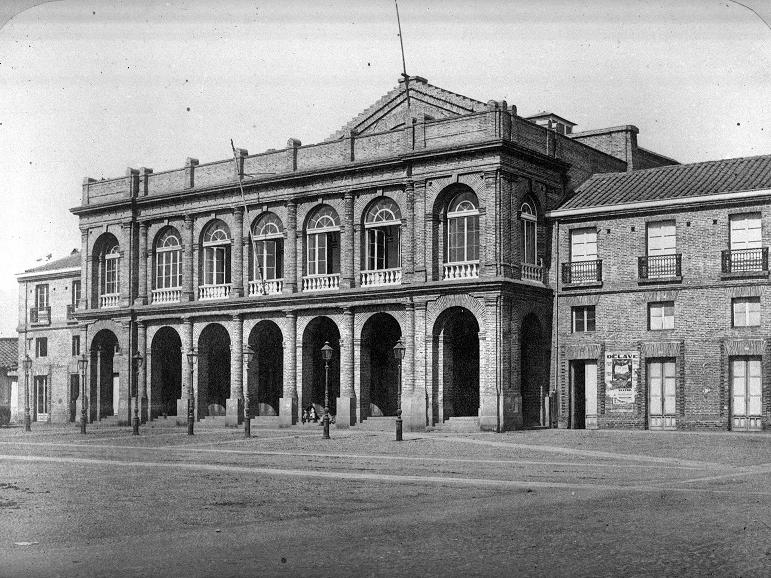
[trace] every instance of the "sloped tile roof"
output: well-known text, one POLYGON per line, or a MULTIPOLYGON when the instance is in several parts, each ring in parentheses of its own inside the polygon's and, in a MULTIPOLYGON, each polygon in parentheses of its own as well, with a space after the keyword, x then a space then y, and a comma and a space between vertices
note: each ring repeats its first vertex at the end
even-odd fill
POLYGON ((573 197, 567 200, 559 209, 568 209, 598 207, 650 201, 714 195, 722 193, 766 189, 771 189, 771 155, 744 157, 689 164, 667 166, 629 172, 596 174, 580 186, 573 197))
POLYGON ((25 273, 34 273, 74 267, 80 267, 81 261, 79 251, 75 251, 66 257, 50 261, 40 266, 25 270, 25 273))
POLYGON ((17 364, 18 362, 18 338, 13 337, 11 338, 0 338, 0 367, 9 368, 17 364))

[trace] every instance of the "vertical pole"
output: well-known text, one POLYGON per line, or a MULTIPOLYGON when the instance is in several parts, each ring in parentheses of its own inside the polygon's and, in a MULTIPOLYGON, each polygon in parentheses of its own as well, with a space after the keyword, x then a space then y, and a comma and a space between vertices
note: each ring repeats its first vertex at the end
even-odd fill
POLYGON ((30 416, 29 395, 29 363, 25 361, 25 405, 24 409, 25 413, 24 418, 24 427, 26 432, 31 431, 31 420, 30 416))
POLYGON ((132 430, 132 435, 139 436, 139 410, 138 406, 139 398, 139 394, 138 390, 139 386, 138 374, 139 368, 139 361, 132 357, 131 362, 134 366, 133 377, 134 396, 133 407, 132 430))
POLYGON ((194 374, 193 367, 194 361, 192 357, 188 357, 189 371, 189 387, 187 393, 187 435, 194 435, 194 422, 193 399, 193 388, 194 374))
POLYGON ((330 439, 329 430, 330 417, 329 416, 329 394, 328 381, 329 361, 325 359, 325 401, 324 414, 323 439, 330 439))
POLYGON ((85 361, 87 355, 83 352, 83 360, 81 374, 81 434, 86 434, 87 407, 86 392, 86 367, 87 363, 85 361))
MULTIPOLYGON (((250 404, 249 389, 249 375, 250 361, 245 358, 246 372, 246 378, 243 387, 244 409, 244 438, 251 438, 250 424, 251 418, 249 404, 250 404)), ((255 350, 254 354, 255 358, 257 354, 255 350)), ((259 375, 257 375, 257 379, 259 380, 259 375)))
POLYGON ((402 432, 403 434, 402 411, 402 359, 399 357, 398 364, 398 382, 397 405, 396 430, 396 441, 403 441, 402 432))

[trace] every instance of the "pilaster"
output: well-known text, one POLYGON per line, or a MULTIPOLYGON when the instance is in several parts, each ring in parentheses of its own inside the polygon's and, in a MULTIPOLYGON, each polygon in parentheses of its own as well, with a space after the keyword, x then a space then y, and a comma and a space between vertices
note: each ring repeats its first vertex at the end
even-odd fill
POLYGON ((279 422, 280 427, 287 427, 297 423, 298 407, 297 377, 296 366, 297 354, 296 356, 297 342, 296 338, 297 326, 296 312, 288 310, 285 314, 286 318, 283 348, 283 368, 284 373, 283 386, 283 396, 280 401, 279 422))
POLYGON ((147 329, 145 321, 137 321, 137 349, 143 360, 142 364, 138 371, 137 377, 138 397, 139 400, 140 418, 143 423, 148 420, 149 412, 149 403, 147 383, 147 375, 149 363, 147 348, 147 329))
POLYGON ((356 416, 353 371, 354 365, 354 311, 350 308, 343 308, 343 320, 341 329, 340 350, 340 396, 337 401, 337 409, 336 424, 338 428, 346 428, 356 423, 356 416))
POLYGON ((185 215, 184 219, 183 234, 184 238, 183 245, 183 290, 182 301, 190 301, 194 300, 194 278, 193 257, 194 253, 193 249, 195 244, 194 239, 194 223, 191 215, 185 215))
POLYGON ((151 293, 148 281, 151 279, 151 275, 148 275, 149 269, 148 256, 148 223, 145 221, 139 223, 138 278, 138 294, 134 304, 143 305, 148 303, 148 297, 151 293))
POLYGON ((285 253, 286 264, 284 274, 284 287, 283 292, 289 294, 297 292, 297 278, 298 274, 297 259, 297 224, 296 205, 295 201, 291 200, 287 202, 286 248, 285 253))
POLYGON ((230 333, 231 343, 231 360, 230 371, 231 385, 230 398, 226 400, 226 425, 237 425, 242 422, 243 374, 243 318, 239 315, 233 315, 231 323, 231 329, 230 333))
POLYGON ((234 222, 233 231, 233 236, 231 270, 231 298, 238 298, 244 296, 243 285, 243 227, 244 211, 243 207, 236 207, 233 211, 233 218, 234 222))
POLYGON ((344 289, 354 287, 354 267, 353 256, 354 236, 353 193, 349 191, 344 194, 344 209, 341 246, 341 270, 340 287, 344 289))
MULTIPOLYGON (((88 309, 89 305, 89 297, 91 289, 91 284, 89 281, 89 265, 91 260, 88 243, 89 235, 88 230, 81 230, 81 295, 79 303, 75 305, 80 309, 88 309)), ((87 342, 83 341, 84 345, 87 342)))

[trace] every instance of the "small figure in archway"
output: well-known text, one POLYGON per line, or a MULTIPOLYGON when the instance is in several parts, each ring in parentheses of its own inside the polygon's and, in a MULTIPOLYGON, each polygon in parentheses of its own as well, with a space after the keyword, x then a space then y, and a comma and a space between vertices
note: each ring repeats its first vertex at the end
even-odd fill
POLYGON ((316 423, 319 421, 319 418, 315 408, 313 404, 311 404, 308 409, 309 419, 309 421, 316 423))
POLYGON ((302 413, 302 416, 301 420, 303 424, 309 422, 310 420, 309 412, 308 409, 304 409, 302 413))

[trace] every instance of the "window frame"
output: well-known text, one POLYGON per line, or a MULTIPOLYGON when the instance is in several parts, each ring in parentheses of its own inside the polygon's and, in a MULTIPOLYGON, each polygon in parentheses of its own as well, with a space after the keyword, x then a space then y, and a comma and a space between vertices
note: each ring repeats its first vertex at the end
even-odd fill
POLYGON ((81 353, 80 342, 80 335, 72 335, 71 346, 71 351, 72 357, 79 357, 81 353))
POLYGON ((339 274, 340 262, 340 223, 338 213, 329 205, 320 205, 312 212, 305 230, 306 238, 306 271, 308 276, 330 275, 339 274), (320 271, 322 262, 324 271, 320 271))
POLYGON ((760 296, 754 297, 737 297, 731 299, 731 308, 732 328, 757 327, 761 326, 761 307, 760 296), (738 323, 737 308, 739 304, 744 304, 744 310, 740 312, 745 322, 743 323, 738 323), (750 304, 757 304, 757 311, 752 311, 750 307, 750 304), (756 313, 757 315, 757 322, 752 324, 752 315, 756 313))
POLYGON ((156 243, 155 250, 155 289, 180 289, 182 286, 182 247, 181 238, 175 230, 168 229, 161 234, 156 243), (172 239, 175 243, 171 243, 172 239))
POLYGON ((265 212, 256 219, 251 231, 252 255, 251 280, 260 280, 262 270, 262 280, 276 280, 283 279, 284 241, 284 228, 279 217, 271 212, 265 212), (273 247, 272 256, 268 250, 269 245, 273 247))
POLYGON ((213 286, 218 285, 226 285, 231 283, 232 245, 232 240, 229 229, 223 221, 215 220, 209 224, 204 234, 203 249, 203 285, 213 286))
POLYGON ((48 341, 47 337, 35 337, 35 358, 43 358, 48 357, 48 341))
POLYGON ((674 301, 660 301, 648 303, 648 331, 670 331, 675 329, 675 305, 674 301), (661 327, 654 327, 653 319, 661 321, 661 327), (653 312, 660 309, 662 315, 654 317, 653 312), (671 307, 671 315, 667 315, 667 309, 671 307), (671 326, 667 326, 667 319, 671 319, 671 326))
POLYGON ((596 332, 596 306, 592 305, 571 306, 571 333, 589 333, 596 332), (581 314, 580 319, 583 329, 578 329, 579 313, 581 314), (590 330, 589 326, 590 319, 592 327, 590 330), (591 317, 589 314, 591 311, 591 317))
POLYGON ((570 229, 570 262, 589 262, 598 260, 598 231, 596 227, 583 227, 570 229), (594 253, 592 254, 585 251, 581 255, 576 255, 576 248, 580 246, 585 247, 590 246, 594 245, 594 253), (593 242, 589 243, 585 241, 578 243, 576 242, 581 235, 588 235, 593 236, 593 242))
POLYGON ((522 240, 522 249, 521 262, 525 264, 538 265, 538 217, 534 202, 530 199, 526 199, 522 204, 520 209, 520 213, 522 240), (532 253, 532 261, 528 258, 530 253, 532 253), (528 243, 529 239, 532 242, 528 243))
POLYGON ((365 271, 373 271, 401 268, 401 214, 397 203, 388 197, 381 197, 372 203, 366 214, 364 226, 366 231, 365 246, 365 271), (393 251, 397 253, 393 260, 393 251), (395 264, 391 263, 395 260, 395 264))
POLYGON ((50 301, 49 284, 45 283, 46 284, 39 284, 35 285, 35 307, 38 309, 44 309, 50 307, 50 301))
POLYGON ((480 218, 479 201, 473 191, 464 191, 456 195, 449 204, 446 216, 447 220, 446 233, 446 260, 447 264, 458 263, 467 263, 478 262, 480 257, 480 218), (462 235, 462 243, 457 241, 462 235))

